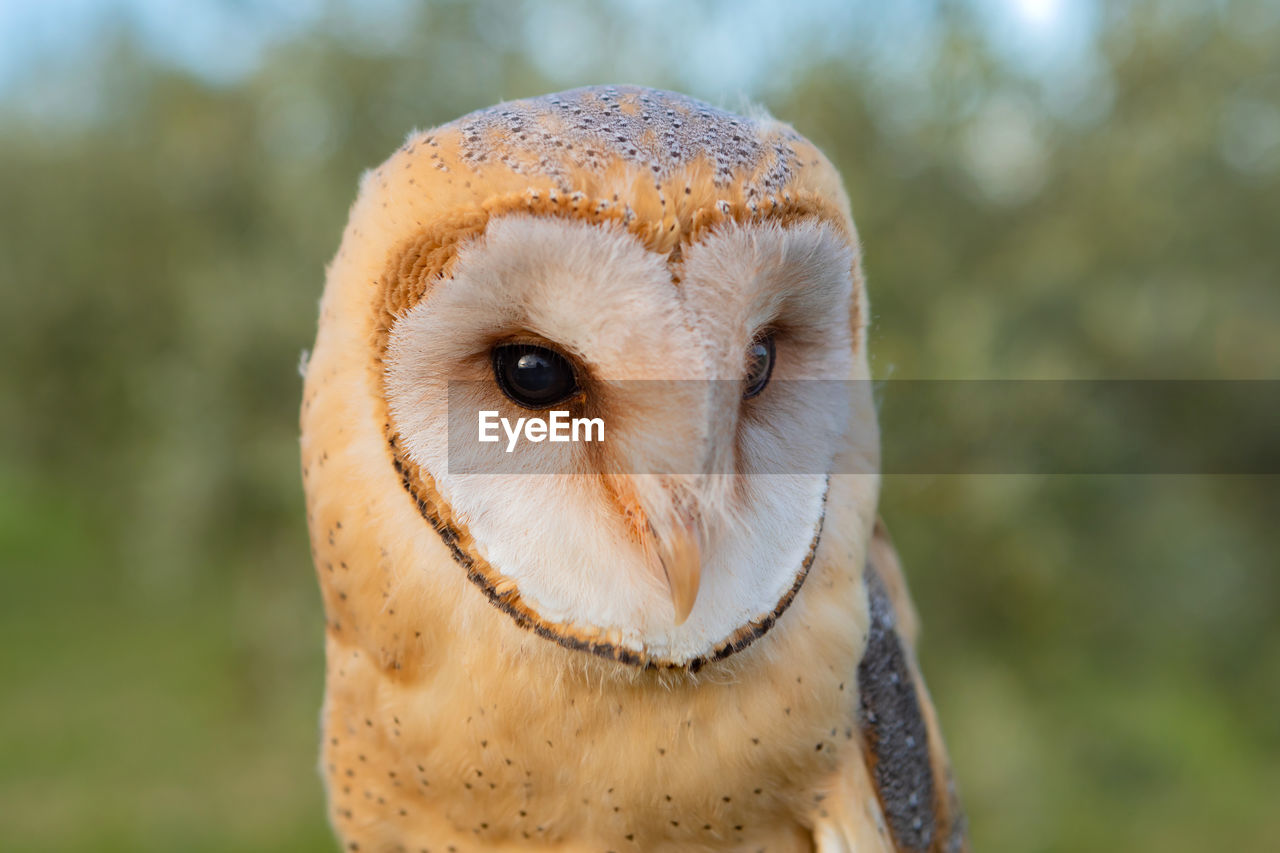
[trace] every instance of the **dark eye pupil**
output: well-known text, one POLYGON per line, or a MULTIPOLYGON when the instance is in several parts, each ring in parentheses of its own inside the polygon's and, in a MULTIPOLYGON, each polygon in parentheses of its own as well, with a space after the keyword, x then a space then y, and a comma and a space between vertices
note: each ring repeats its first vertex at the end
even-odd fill
POLYGON ((748 366, 743 397, 750 398, 760 393, 768 383, 775 359, 775 349, 772 335, 753 341, 748 350, 748 366))
POLYGON ((495 347, 492 355, 496 380, 505 394, 516 403, 527 408, 543 408, 566 399, 576 393, 577 385, 572 366, 563 356, 547 348, 522 344, 509 344, 495 347))

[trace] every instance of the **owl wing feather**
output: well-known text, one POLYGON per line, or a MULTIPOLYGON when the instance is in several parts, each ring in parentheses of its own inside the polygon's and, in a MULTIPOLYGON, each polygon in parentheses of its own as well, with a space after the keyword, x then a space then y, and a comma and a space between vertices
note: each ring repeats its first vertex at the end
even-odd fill
POLYGON ((965 824, 935 712, 914 654, 918 623, 898 557, 883 522, 877 519, 864 573, 870 620, 864 653, 858 667, 858 720, 862 744, 861 761, 850 761, 842 770, 815 821, 815 845, 819 853, 963 853, 968 850, 965 824))

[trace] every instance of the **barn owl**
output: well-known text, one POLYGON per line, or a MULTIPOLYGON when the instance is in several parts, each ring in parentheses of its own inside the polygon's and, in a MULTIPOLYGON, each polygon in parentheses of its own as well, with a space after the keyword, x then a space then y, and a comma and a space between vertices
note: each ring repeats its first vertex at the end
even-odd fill
POLYGON ((345 849, 367 851, 958 851, 967 844, 940 732, 914 657, 916 621, 895 554, 877 517, 879 437, 867 386, 866 299, 850 207, 832 163, 792 129, 763 115, 739 116, 678 94, 622 86, 588 88, 497 105, 411 137, 383 165, 365 174, 321 301, 318 337, 305 373, 301 449, 312 550, 326 610, 326 674, 321 763, 334 829, 345 849), (556 411, 602 423, 601 441, 506 441, 487 446, 456 419, 475 411, 521 424, 556 411))

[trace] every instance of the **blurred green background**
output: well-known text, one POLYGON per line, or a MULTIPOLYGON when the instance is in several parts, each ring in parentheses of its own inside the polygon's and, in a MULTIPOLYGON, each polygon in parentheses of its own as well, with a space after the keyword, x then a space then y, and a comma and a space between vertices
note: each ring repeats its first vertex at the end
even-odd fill
MULTIPOLYGON (((335 249, 360 172, 386 157, 409 132, 503 99, 596 82, 633 82, 679 89, 733 107, 754 98, 823 146, 844 173, 864 242, 874 309, 874 371, 879 378, 1277 378, 1280 356, 1280 5, 1266 0, 1096 3, 1059 0, 876 3, 478 2, 61 2, 0 3, 0 774, 0 848, 7 850, 330 850, 316 763, 323 623, 308 557, 296 449, 299 351, 310 345, 325 264, 335 249)), ((924 620, 923 664, 945 725, 978 851, 1272 851, 1280 844, 1280 578, 1276 553, 1280 482, 1268 477, 896 476, 885 480, 883 509, 903 555, 924 620)), ((887 423, 886 443, 941 426, 937 423, 887 423)))

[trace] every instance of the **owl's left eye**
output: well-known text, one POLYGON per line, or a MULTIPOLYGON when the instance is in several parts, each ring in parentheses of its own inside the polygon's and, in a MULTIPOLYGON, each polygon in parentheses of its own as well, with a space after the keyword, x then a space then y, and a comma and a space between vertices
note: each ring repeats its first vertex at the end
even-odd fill
POLYGON ((748 369, 744 384, 743 398, 748 399, 760 394, 768 383, 775 361, 776 353, 773 335, 766 335, 755 340, 748 349, 748 369))
POLYGON ((579 389, 572 365, 565 357, 548 348, 525 344, 503 344, 495 347, 491 353, 496 382, 506 396, 522 407, 533 409, 543 409, 572 397, 579 389))

